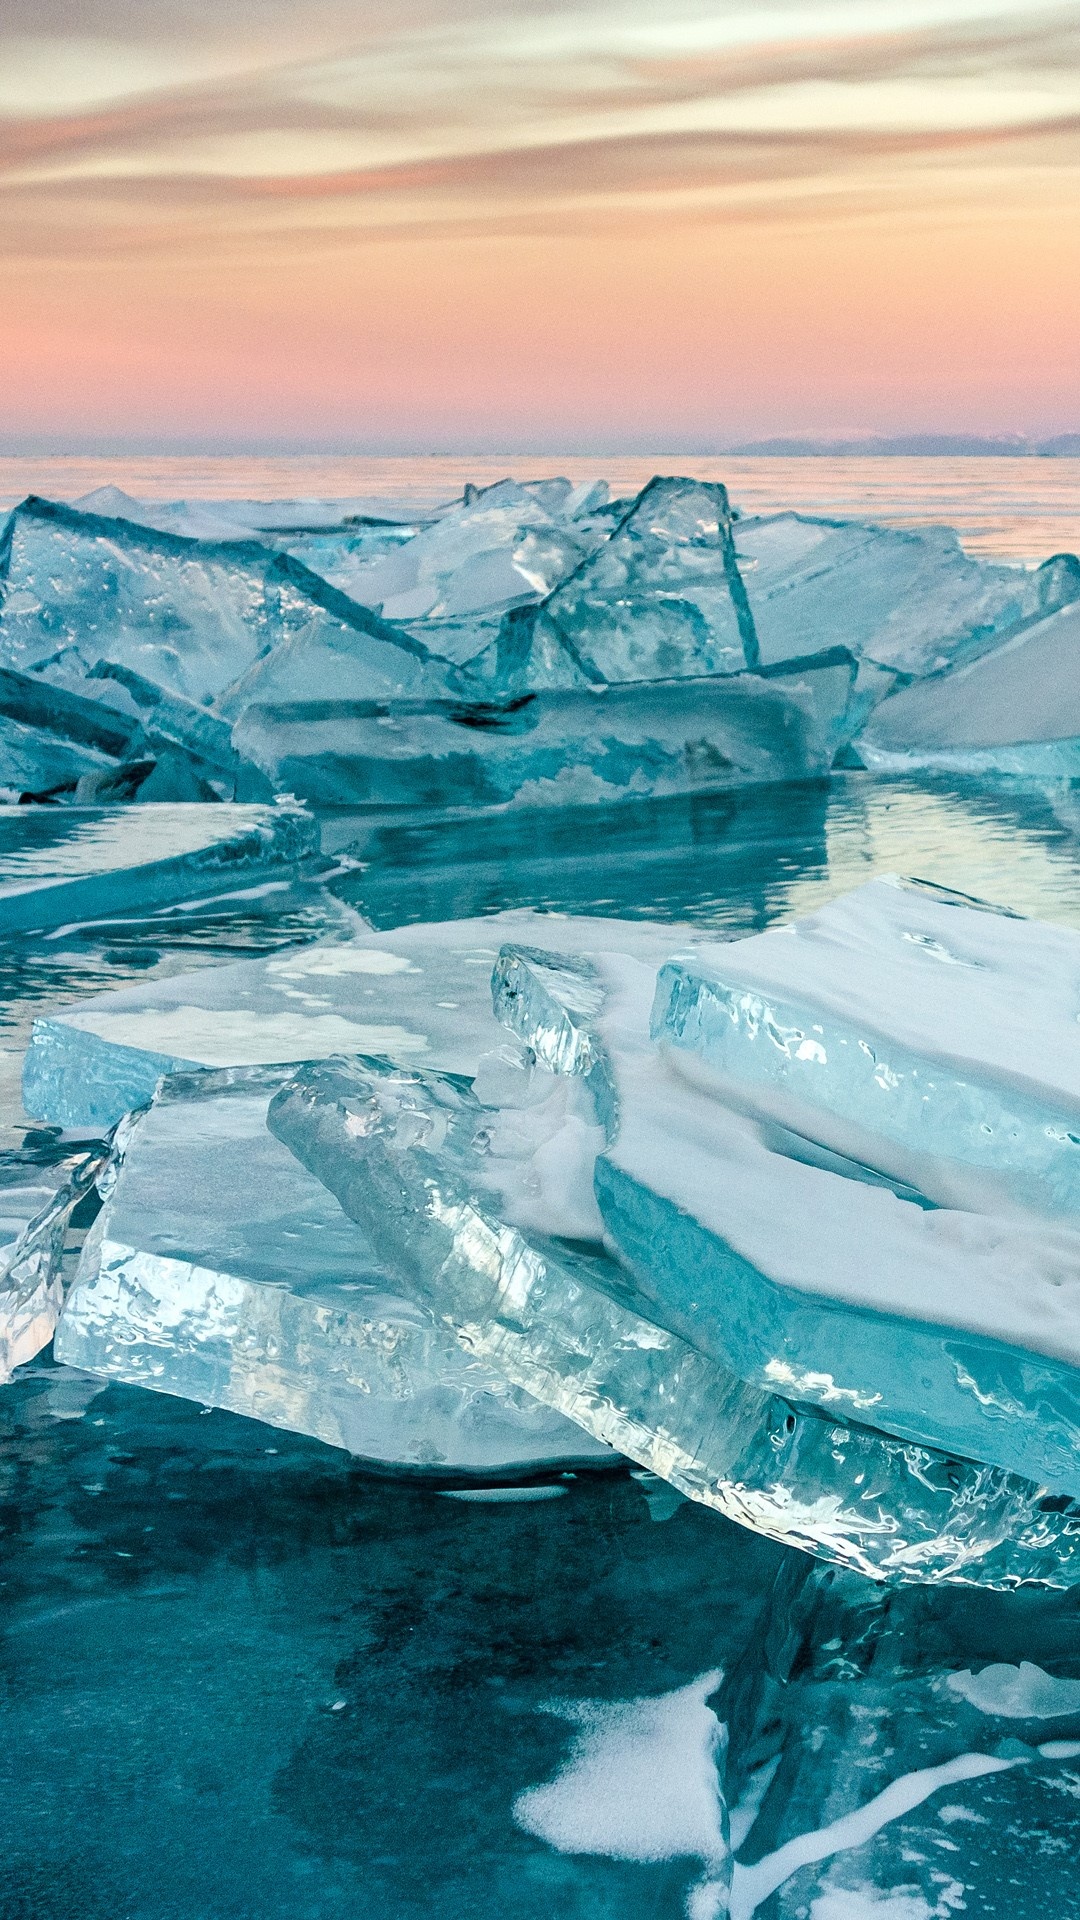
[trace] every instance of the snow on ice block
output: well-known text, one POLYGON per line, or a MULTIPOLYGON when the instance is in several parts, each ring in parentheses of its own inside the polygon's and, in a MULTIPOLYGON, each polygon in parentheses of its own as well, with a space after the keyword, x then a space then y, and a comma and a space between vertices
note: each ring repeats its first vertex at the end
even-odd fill
POLYGON ((784 513, 736 522, 735 548, 761 658, 769 662, 837 645, 905 675, 925 675, 1000 643, 1022 627, 1080 598, 1080 563, 1071 555, 1057 556, 1035 570, 988 563, 965 556, 956 534, 947 527, 910 531, 784 513))
POLYGON ((420 1307, 398 1296, 361 1229, 348 1219, 330 1193, 266 1130, 266 1107, 283 1074, 257 1069, 168 1080, 154 1105, 126 1128, 107 1177, 105 1206, 85 1244, 57 1337, 57 1358, 89 1372, 202 1402, 310 1435, 385 1466, 491 1474, 610 1461, 610 1451, 470 1357, 420 1307))
POLYGON ((490 983, 493 964, 504 941, 587 950, 598 943, 649 959, 654 966, 690 937, 687 928, 514 912, 484 918, 358 934, 351 941, 288 949, 267 958, 231 963, 107 993, 36 1021, 24 1071, 26 1111, 55 1125, 108 1128, 125 1112, 147 1103, 161 1074, 185 1068, 263 1065, 317 1058, 339 1051, 384 1055, 407 1063, 421 1058, 439 1069, 472 1075, 481 1056, 506 1040, 492 1013, 490 983))
POLYGON ((855 662, 844 652, 770 671, 525 694, 518 699, 376 706, 314 699, 248 706, 233 732, 236 747, 280 788, 322 805, 534 807, 609 803, 629 798, 700 793, 825 776, 857 723, 852 704, 855 662))
POLYGON ((162 805, 151 808, 13 808, 0 811, 0 930, 10 933, 45 929, 84 920, 158 908, 162 905, 250 886, 318 852, 317 823, 299 806, 162 805))
POLYGON ((999 771, 1080 777, 1080 603, 1048 615, 990 653, 948 672, 900 689, 879 706, 855 750, 865 765, 875 770, 898 771, 918 766, 963 772, 999 771))
POLYGON ((501 956, 493 982, 496 1008, 539 1059, 585 1078, 610 1144, 594 1165, 594 1190, 608 1234, 658 1319, 741 1378, 909 1439, 1022 1474, 1072 1497, 1080 1495, 1080 1226, 929 1207, 923 1196, 776 1123, 755 1124, 679 1074, 679 1055, 659 1056, 648 1042, 649 969, 613 954, 571 963, 507 948, 501 956))
POLYGON ((51 1341, 63 1296, 62 1262, 65 1236, 74 1208, 88 1189, 103 1159, 104 1149, 48 1143, 0 1152, 0 1384, 8 1382, 14 1368, 29 1361, 51 1341))
POLYGON ((309 660, 326 654, 347 662, 369 697, 380 698, 417 690, 424 682, 426 649, 355 603, 287 554, 275 554, 259 543, 197 540, 31 498, 10 516, 0 544, 0 662, 17 669, 30 668, 68 645, 126 668, 168 690, 200 703, 216 699, 268 651, 286 646, 290 660, 299 648, 309 660))
POLYGON ((575 1156, 586 1165, 597 1146, 555 1089, 551 1116, 541 1088, 521 1087, 515 1105, 483 1104, 459 1078, 340 1058, 306 1066, 272 1100, 268 1124, 365 1229, 387 1271, 477 1358, 687 1495, 764 1534, 883 1581, 961 1581, 1006 1587, 1026 1579, 1069 1586, 1080 1574, 1077 1509, 1014 1475, 892 1439, 839 1415, 799 1407, 778 1393, 745 1382, 661 1323, 627 1271, 589 1240, 584 1221, 571 1239, 552 1232, 567 1191, 566 1169, 575 1156))
POLYGON ((1024 1206, 1058 1217, 1080 1216, 1080 1028, 1076 987, 1080 974, 1080 935, 1070 929, 1023 918, 894 876, 879 878, 799 921, 735 943, 701 949, 690 966, 674 964, 660 972, 652 1031, 682 1068, 819 1141, 919 1188, 939 1205, 1024 1206))

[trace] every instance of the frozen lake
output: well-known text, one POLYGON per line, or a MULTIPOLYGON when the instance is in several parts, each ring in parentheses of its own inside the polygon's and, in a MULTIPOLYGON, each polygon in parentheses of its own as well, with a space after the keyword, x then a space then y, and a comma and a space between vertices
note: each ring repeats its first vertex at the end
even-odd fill
POLYGON ((522 480, 563 473, 576 484, 603 475, 617 494, 636 494, 654 473, 686 475, 726 484, 734 504, 745 512, 762 513, 788 508, 843 518, 863 518, 906 528, 942 523, 955 527, 969 552, 1020 562, 1036 562, 1060 551, 1080 551, 1080 460, 1028 457, 833 457, 709 456, 677 454, 635 456, 491 455, 431 456, 257 455, 0 456, 0 507, 12 505, 30 493, 69 501, 108 484, 144 500, 342 498, 372 494, 423 509, 458 496, 466 483, 483 487, 510 473, 522 480))

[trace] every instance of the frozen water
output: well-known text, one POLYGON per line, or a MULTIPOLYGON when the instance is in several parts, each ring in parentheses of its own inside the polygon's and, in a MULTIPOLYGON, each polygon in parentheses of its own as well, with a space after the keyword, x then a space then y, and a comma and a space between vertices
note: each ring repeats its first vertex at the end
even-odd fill
POLYGON ((559 513, 560 501, 544 502, 534 490, 511 482, 482 490, 364 570, 352 591, 390 620, 434 622, 498 610, 546 596, 599 542, 585 521, 570 522, 559 513))
POLYGON ((197 703, 221 698, 267 650, 285 649, 280 666, 260 683, 283 698, 294 684, 297 656, 309 662, 314 692, 321 662, 345 659, 355 693, 378 699, 414 690, 421 684, 426 651, 407 635, 378 620, 287 555, 272 555, 261 544, 199 541, 33 499, 10 515, 0 558, 3 598, 0 620, 0 661, 23 671, 74 645, 90 667, 104 659, 197 703))
POLYGON ((898 690, 876 710, 857 748, 859 758, 871 769, 894 769, 919 765, 975 772, 988 769, 1066 778, 1080 772, 1080 606, 1073 604, 1042 619, 975 661, 898 690))
POLYGON ((103 1158, 100 1151, 58 1147, 50 1141, 0 1153, 0 1385, 10 1380, 13 1370, 34 1358, 51 1340, 63 1297, 63 1259, 65 1236, 74 1209, 89 1188, 103 1158))
POLYGON ((1001 644, 1020 629, 1080 597, 1080 561, 1062 555, 1033 570, 990 564, 965 556, 955 533, 947 527, 908 531, 785 513, 737 521, 734 531, 737 559, 762 660, 775 661, 838 645, 905 676, 923 676, 1001 644))
POLYGON ((86 1243, 57 1337, 57 1358, 89 1372, 178 1395, 299 1431, 381 1464, 433 1471, 522 1472, 610 1458, 606 1450, 475 1361, 413 1304, 395 1296, 364 1234, 265 1127, 266 1107, 283 1073, 249 1069, 167 1081, 150 1111, 127 1127, 108 1175, 105 1206, 86 1243))
MULTIPOLYGON (((606 1229, 655 1317, 740 1378, 930 1446, 999 1465, 1076 1497, 1080 1402, 1080 1232, 1059 1225, 934 1208, 863 1163, 816 1145, 812 1136, 744 1118, 675 1072, 680 1055, 659 1059, 646 1042, 651 969, 612 955, 598 957, 584 980, 558 961, 507 949, 493 981, 496 1007, 544 1064, 584 1076, 612 1144, 595 1164, 595 1190, 606 1229)), ((664 972, 694 971, 694 959, 669 964, 664 972)))
POLYGON ((657 478, 644 489, 598 550, 521 623, 521 635, 514 644, 526 650, 514 676, 522 685, 535 688, 575 681, 610 683, 659 680, 739 672, 757 665, 758 657, 731 540, 731 517, 725 488, 689 480, 657 478))
POLYGON ((421 1059, 442 1070, 472 1075, 484 1054, 506 1037, 491 1013, 490 977, 500 946, 509 939, 575 950, 617 939, 623 951, 659 962, 673 945, 689 940, 692 931, 647 923, 576 920, 523 913, 357 934, 350 941, 288 949, 267 958, 188 973, 89 999, 36 1023, 23 1077, 27 1112, 54 1125, 108 1128, 126 1111, 147 1102, 161 1073, 186 1068, 269 1064, 318 1058, 340 1050, 387 1055, 406 1062, 421 1059))
POLYGON ((787 927, 706 952, 687 971, 675 965, 660 976, 652 1030, 688 1073, 701 1072, 762 1112, 918 1187, 941 1205, 1022 1204, 1062 1219, 1080 1210, 1080 1030, 1075 1013, 1080 937, 1069 928, 1031 921, 886 875, 787 927))
POLYGON ((567 1477, 561 1498, 522 1502, 448 1499, 414 1479, 371 1475, 339 1450, 264 1424, 38 1362, 0 1395, 0 1464, 20 1517, 5 1536, 5 1627, 20 1670, 0 1696, 0 1830, 6 1899, 39 1916, 134 1910, 145 1920, 212 1914, 275 1920, 395 1919, 428 1909, 435 1886, 442 1920, 547 1920, 561 1905, 585 1920, 677 1920, 701 1867, 692 1859, 650 1862, 558 1853, 513 1820, 518 1796, 557 1776, 574 1729, 547 1710, 554 1699, 618 1703, 677 1694, 709 1670, 756 1660, 780 1549, 687 1502, 667 1525, 654 1525, 639 1485, 621 1473, 567 1477))
MULTIPOLYGON (((483 1106, 460 1079, 332 1060, 305 1068, 271 1103, 268 1123, 364 1227, 385 1266, 404 1290, 422 1299, 465 1346, 533 1395, 688 1495, 762 1532, 879 1579, 959 1580, 1005 1586, 1022 1579, 1069 1582, 1078 1545, 1074 1507, 1016 1477, 901 1443, 840 1418, 817 1414, 745 1382, 662 1326, 623 1268, 592 1246, 542 1233, 535 1219, 515 1227, 534 1193, 535 1130, 507 1128, 504 1111, 483 1106)), ((599 1141, 578 1136, 574 1145, 593 1158, 599 1141)))
POLYGON ((751 1675, 728 1707, 731 1741, 726 1785, 730 1797, 763 1775, 768 1782, 756 1818, 736 1851, 731 1915, 827 1916, 829 1920, 892 1920, 893 1914, 945 1920, 955 1912, 999 1913, 1003 1881, 1015 1882, 1008 1909, 1023 1913, 1027 1889, 1068 1913, 1072 1903, 1070 1873, 1080 1828, 1075 1762, 1080 1743, 1063 1737, 1080 1730, 1080 1717, 1026 1721, 986 1715, 953 1684, 959 1659, 1015 1674, 1018 1647, 1033 1647, 1047 1664, 1046 1686, 1068 1688, 1075 1671, 1076 1597, 879 1590, 816 1569, 796 1590, 785 1569, 772 1596, 777 1631, 766 1646, 756 1688, 751 1675))
POLYGON ((476 699, 379 705, 311 689, 311 698, 278 703, 259 681, 261 667, 248 679, 245 696, 249 702, 234 728, 234 744, 277 786, 323 806, 565 808, 671 795, 717 792, 771 781, 812 779, 825 776, 862 717, 853 699, 854 661, 843 653, 766 674, 743 673, 592 688, 583 685, 478 703, 476 699))
POLYGON ((141 810, 132 817, 108 808, 8 809, 0 812, 0 928, 9 933, 37 930, 134 911, 151 912, 172 902, 236 890, 282 874, 318 851, 317 825, 300 807, 283 803, 273 807, 180 805, 141 810))

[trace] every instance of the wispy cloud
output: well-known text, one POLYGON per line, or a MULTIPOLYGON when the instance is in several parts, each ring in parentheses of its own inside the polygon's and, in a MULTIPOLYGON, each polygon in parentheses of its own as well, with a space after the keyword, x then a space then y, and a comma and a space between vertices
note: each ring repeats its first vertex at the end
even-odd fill
POLYGON ((390 9, 373 22, 370 10, 340 5, 310 12, 279 1, 262 13, 264 52, 254 46, 255 12, 232 11, 229 32, 210 31, 210 9, 139 8, 101 1, 92 13, 80 8, 80 36, 65 35, 61 7, 35 15, 36 35, 11 34, 0 126, 0 214, 12 245, 21 231, 37 250, 43 223, 61 239, 64 206, 78 199, 82 253, 98 205, 103 246, 155 247, 186 206, 195 243, 212 193, 220 212, 277 202, 287 227, 290 204, 326 199, 360 236, 401 217, 453 224, 564 213, 602 225, 646 199, 657 215, 743 214, 748 182, 764 212, 770 187, 789 206, 791 180, 817 178, 830 205, 881 169, 955 168, 957 194, 969 196, 982 163, 1075 170, 1074 132, 1080 109, 1080 17, 1076 7, 974 6, 959 0, 913 0, 911 5, 662 6, 657 4, 542 13, 510 4, 390 9), (49 59, 60 80, 58 110, 47 111, 49 59))

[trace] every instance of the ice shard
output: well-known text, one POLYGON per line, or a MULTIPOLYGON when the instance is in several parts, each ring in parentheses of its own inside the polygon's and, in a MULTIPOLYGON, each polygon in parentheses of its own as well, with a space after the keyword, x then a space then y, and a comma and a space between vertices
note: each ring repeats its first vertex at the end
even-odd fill
MULTIPOLYGON (((507 624, 491 668, 478 661, 476 671, 492 673, 507 690, 518 691, 570 684, 614 684, 735 673, 758 665, 758 650, 732 543, 730 509, 724 487, 678 478, 655 478, 632 503, 601 546, 533 611, 507 624)), ((792 657, 816 650, 797 646, 792 657)))
POLYGON ((952 529, 932 528, 910 531, 788 513, 739 520, 734 527, 735 552, 762 660, 769 662, 839 645, 904 677, 926 675, 1002 644, 1031 623, 1080 598, 1080 562, 1072 555, 1058 556, 1031 570, 980 561, 966 555, 952 529))
POLYGON ((108 808, 19 808, 0 811, 0 931, 22 933, 141 910, 149 913, 173 902, 232 891, 286 875, 318 852, 317 823, 298 804, 282 803, 275 806, 163 805, 129 814, 108 808))
POLYGON ((541 808, 605 804, 644 797, 712 793, 772 782, 808 780, 824 777, 863 717, 854 699, 855 661, 844 652, 787 664, 783 669, 577 688, 507 697, 379 704, 315 698, 286 705, 253 697, 233 731, 237 750, 264 771, 275 786, 318 804, 399 807, 541 808))
POLYGON ((961 1581, 1004 1587, 1025 1579, 1067 1586, 1080 1570, 1076 1507, 1015 1476, 904 1443, 745 1383, 657 1321, 629 1273, 594 1244, 514 1225, 515 1214, 526 1218, 531 1186, 526 1170, 552 1151, 552 1138, 536 1149, 536 1127, 517 1129, 513 1111, 485 1106, 461 1079, 354 1060, 325 1061, 302 1069, 272 1100, 268 1124, 364 1227, 384 1264, 405 1290, 422 1300, 470 1352, 686 1494, 768 1535, 880 1580, 961 1581))
POLYGON ((57 1358, 102 1377, 148 1387, 309 1434, 383 1466, 447 1473, 511 1474, 611 1461, 608 1450, 468 1355, 424 1310, 399 1296, 361 1229, 265 1128, 267 1104, 284 1076, 281 1070, 251 1069, 169 1080, 148 1112, 125 1124, 105 1180, 104 1208, 87 1239, 57 1335, 57 1358))
POLYGON ((149 773, 153 764, 135 717, 111 711, 77 690, 44 684, 39 676, 0 666, 0 786, 12 800, 74 796, 80 781, 115 777, 122 763, 144 761, 143 774, 149 773))
MULTIPOLYGON (((425 648, 350 600, 287 554, 275 554, 259 543, 196 540, 30 498, 10 516, 0 547, 0 663, 24 671, 70 644, 199 704, 223 696, 265 654, 285 650, 270 684, 278 691, 293 686, 298 654, 307 664, 309 691, 316 691, 318 672, 349 672, 352 690, 376 698, 399 695, 424 684, 425 648)), ((305 685, 302 670, 294 690, 305 685)))
POLYGON ((959 773, 1002 772, 1062 779, 1080 776, 1080 607, 1076 603, 1046 616, 981 658, 899 689, 876 709, 854 752, 869 769, 884 772, 926 767, 959 773))
POLYGON ((63 1258, 65 1237, 74 1209, 89 1190, 105 1154, 96 1146, 67 1146, 49 1140, 0 1153, 0 1385, 9 1381, 14 1369, 32 1359, 51 1341, 63 1298, 63 1258))
POLYGON ((924 1191, 938 1205, 1020 1205, 1066 1221, 1080 1213, 1080 1035, 1075 1012, 1080 936, 1069 928, 1021 918, 930 886, 886 875, 787 926, 700 953, 689 968, 675 964, 660 974, 652 1030, 684 1072, 702 1075, 762 1112, 924 1191))
POLYGON ((506 1036, 492 1014, 489 978, 500 948, 508 940, 574 951, 611 947, 658 965, 667 953, 694 940, 692 929, 645 922, 580 919, 513 911, 485 918, 359 933, 351 939, 286 949, 272 956, 189 972, 90 998, 36 1021, 23 1077, 27 1112, 51 1124, 108 1129, 124 1112, 147 1103, 161 1074, 183 1068, 240 1066, 304 1060, 343 1050, 382 1054, 408 1063, 420 1059, 444 1070, 472 1075, 482 1055, 504 1043, 506 1036))

